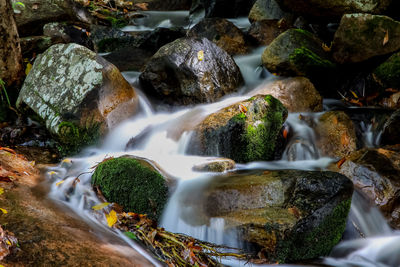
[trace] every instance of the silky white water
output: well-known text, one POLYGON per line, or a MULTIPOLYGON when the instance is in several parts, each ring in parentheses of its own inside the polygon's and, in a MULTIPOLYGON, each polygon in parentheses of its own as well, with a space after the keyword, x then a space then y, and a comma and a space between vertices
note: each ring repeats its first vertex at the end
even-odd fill
MULTIPOLYGON (((193 166, 205 161, 206 157, 190 156, 185 154, 190 143, 191 130, 208 115, 224 107, 248 98, 260 83, 277 79, 260 67, 260 60, 263 47, 247 55, 234 57, 244 76, 246 85, 236 93, 225 97, 216 103, 177 108, 172 111, 162 111, 152 106, 143 93, 138 90, 140 98, 140 112, 111 131, 98 146, 87 148, 79 155, 61 163, 56 167, 48 169, 47 175, 52 184, 49 195, 52 199, 69 207, 88 223, 96 225, 106 231, 115 233, 115 238, 121 238, 140 252, 155 265, 160 265, 157 261, 133 241, 117 231, 107 228, 104 213, 93 211, 91 207, 101 202, 92 189, 90 181, 94 166, 108 157, 116 157, 128 154, 146 158, 157 163, 166 175, 177 181, 177 185, 164 211, 161 226, 170 231, 184 233, 203 240, 236 247, 241 247, 234 232, 224 232, 224 220, 220 218, 205 218, 197 216, 196 199, 215 174, 192 171, 193 166), (127 147, 131 139, 136 140, 127 147)), ((335 266, 400 266, 400 236, 389 227, 377 209, 372 207, 359 195, 355 193, 348 221, 348 237, 332 251, 332 255, 322 260, 324 264, 335 266)), ((323 170, 335 160, 328 158, 322 158, 316 146, 314 130, 296 114, 290 114, 285 124, 290 133, 290 139, 283 154, 282 160, 267 162, 252 162, 245 164, 237 164, 236 169, 240 170, 253 169, 275 170, 282 169, 323 170)), ((151 29, 164 23, 169 25, 165 18, 165 12, 159 14, 152 12, 152 23, 142 23, 137 30, 143 27, 151 29)), ((188 16, 178 12, 169 14, 170 25, 186 25, 182 17, 188 16)), ((369 146, 376 146, 378 141, 372 138, 371 126, 365 125, 365 143, 369 146)), ((130 83, 135 84, 140 73, 128 72, 123 74, 130 83)), ((228 259, 222 262, 229 265, 250 266, 245 262, 240 262, 228 259)), ((310 114, 303 114, 316 121, 322 113, 310 114)))

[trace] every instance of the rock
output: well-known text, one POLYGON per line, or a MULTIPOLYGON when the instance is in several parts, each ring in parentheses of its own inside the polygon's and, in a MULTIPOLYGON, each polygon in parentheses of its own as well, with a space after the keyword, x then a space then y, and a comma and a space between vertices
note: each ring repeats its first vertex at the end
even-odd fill
POLYGON ((115 202, 123 206, 124 210, 142 214, 146 214, 151 218, 155 220, 160 219, 162 212, 167 200, 168 192, 168 186, 163 176, 147 161, 143 159, 126 156, 107 160, 98 165, 92 177, 92 184, 99 187, 105 198, 110 202, 115 202))
POLYGON ((392 1, 393 0, 333 0, 329 1, 321 0, 276 0, 282 8, 295 13, 309 17, 317 18, 323 20, 329 20, 336 19, 340 18, 343 14, 350 13, 367 13, 380 14, 385 11, 392 1))
POLYGON ((400 127, 399 129, 400 121, 400 110, 396 110, 385 123, 383 127, 383 129, 381 137, 381 144, 384 145, 391 145, 400 144, 400 127))
POLYGON ((42 28, 46 23, 51 22, 62 21, 66 21, 74 19, 77 20, 74 12, 75 8, 72 1, 58 0, 23 0, 19 1, 15 0, 12 0, 13 3, 19 2, 23 3, 25 7, 21 8, 17 7, 20 12, 15 14, 15 19, 17 24, 18 30, 20 37, 35 35, 42 35, 42 28))
POLYGON ((251 24, 251 25, 248 31, 248 35, 255 41, 257 45, 268 45, 282 33, 288 29, 288 25, 285 23, 280 23, 279 21, 275 20, 265 20, 261 21, 257 21, 251 24))
POLYGON ((203 162, 195 165, 193 168, 194 171, 203 172, 224 172, 235 168, 235 163, 233 160, 225 158, 208 158, 203 162))
POLYGON ((315 130, 317 137, 317 144, 322 156, 339 157, 344 157, 356 150, 357 141, 356 136, 354 124, 348 116, 344 112, 340 111, 328 111, 321 116, 315 130))
POLYGON ((379 207, 383 214, 388 220, 391 226, 400 230, 400 218, 399 214, 400 208, 400 183, 398 178, 400 177, 400 146, 388 146, 381 148, 365 148, 355 152, 346 157, 346 161, 340 166, 339 172, 350 178, 354 182, 354 187, 362 192, 374 203, 379 207))
POLYGON ((292 15, 282 10, 276 0, 257 0, 251 9, 249 14, 249 18, 250 22, 269 20, 268 21, 274 20, 277 21, 284 19, 288 21, 292 21, 294 19, 292 15))
POLYGON ((329 59, 322 47, 322 41, 309 32, 298 29, 290 29, 278 36, 265 50, 262 55, 262 63, 270 72, 285 76, 297 76, 318 77, 332 70, 335 66, 329 59))
POLYGON ((91 28, 91 33, 90 38, 93 43, 95 51, 98 53, 111 52, 120 48, 125 47, 130 47, 135 46, 135 36, 132 36, 130 33, 124 32, 116 28, 98 25, 93 25, 91 28))
POLYGON ((374 78, 379 84, 385 88, 389 88, 400 89, 400 53, 395 53, 397 54, 394 54, 387 60, 376 68, 373 73, 374 78))
POLYGON ((151 31, 139 36, 136 41, 136 47, 147 50, 153 53, 157 52, 161 47, 165 45, 178 39, 186 36, 186 32, 183 28, 177 27, 167 28, 159 27, 151 31))
POLYGON ((274 158, 277 137, 287 116, 287 110, 278 100, 269 95, 257 95, 247 100, 242 101, 220 110, 208 116, 195 128, 190 147, 189 153, 203 155, 228 157, 239 163, 264 160, 270 160, 274 158))
POLYGON ((274 82, 263 85, 256 89, 252 93, 256 94, 260 94, 271 95, 276 98, 287 108, 289 112, 318 112, 322 111, 322 98, 314 86, 307 78, 303 77, 296 77, 292 78, 288 78, 283 80, 279 80, 274 82))
POLYGON ((212 102, 228 93, 233 92, 244 83, 239 68, 230 56, 216 45, 205 38, 181 38, 162 47, 149 61, 140 77, 140 83, 145 90, 168 103, 188 104, 212 102))
POLYGON ((189 10, 191 6, 191 0, 135 0, 134 4, 139 5, 145 4, 146 8, 145 10, 156 11, 166 11, 185 10, 189 10))
POLYGON ((205 18, 214 17, 232 18, 242 16, 248 16, 250 10, 256 0, 202 0, 205 11, 205 18))
POLYGON ((54 39, 58 40, 63 43, 74 43, 79 44, 93 50, 93 45, 88 35, 89 30, 85 28, 80 27, 70 24, 66 23, 52 22, 44 25, 43 30, 43 34, 54 39))
POLYGON ((352 63, 361 62, 374 57, 388 54, 400 49, 400 23, 388 17, 368 14, 347 14, 342 17, 339 27, 334 36, 332 51, 333 51, 333 58, 340 63, 352 63))
POLYGON ((133 47, 125 48, 118 49, 102 57, 113 64, 121 71, 142 71, 145 65, 151 57, 153 53, 143 49, 133 47))
POLYGON ((225 19, 221 18, 205 18, 189 30, 187 36, 190 37, 206 38, 214 43, 227 52, 232 55, 237 54, 244 54, 247 50, 244 33, 231 22, 225 19))
POLYGON ((186 197, 182 196, 186 204, 198 213, 204 213, 209 220, 215 218, 223 218, 226 233, 233 229, 237 232, 240 239, 253 245, 256 253, 269 262, 294 262, 328 255, 331 250, 340 240, 346 224, 346 220, 350 207, 353 189, 351 181, 346 177, 337 173, 327 172, 289 170, 271 171, 257 171, 247 172, 235 172, 217 176, 212 179, 209 185, 199 192, 186 192, 186 197), (196 203, 189 198, 194 198, 196 203))
POLYGON ((23 109, 25 105, 35 112, 45 123, 48 130, 58 138, 65 153, 75 152, 85 145, 92 144, 118 123, 134 114, 138 106, 138 99, 134 90, 122 76, 116 67, 86 48, 76 44, 59 44, 51 47, 44 53, 38 56, 31 71, 25 81, 17 101, 17 107, 23 109))
POLYGON ((42 53, 46 50, 51 46, 60 42, 61 41, 47 36, 30 36, 28 37, 24 37, 20 38, 21 50, 25 58, 32 58, 33 53, 42 53))

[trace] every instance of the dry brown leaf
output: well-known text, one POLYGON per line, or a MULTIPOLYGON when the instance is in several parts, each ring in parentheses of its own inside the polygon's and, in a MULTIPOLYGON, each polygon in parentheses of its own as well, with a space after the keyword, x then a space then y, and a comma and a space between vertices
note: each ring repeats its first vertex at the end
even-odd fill
POLYGON ((341 144, 345 146, 348 146, 350 142, 350 140, 349 136, 345 133, 344 132, 341 136, 341 144))
POLYGON ((385 36, 383 40, 383 46, 384 46, 388 43, 389 39, 389 32, 387 29, 385 32, 385 36))

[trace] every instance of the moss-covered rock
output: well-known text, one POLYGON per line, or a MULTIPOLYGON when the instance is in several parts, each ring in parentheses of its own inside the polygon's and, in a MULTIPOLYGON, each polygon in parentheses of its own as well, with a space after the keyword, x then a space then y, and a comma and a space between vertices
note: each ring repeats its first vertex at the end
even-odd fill
POLYGON ((168 187, 164 178, 150 163, 142 159, 129 157, 120 157, 108 160, 98 165, 92 177, 92 184, 99 187, 104 196, 108 201, 117 203, 123 206, 124 210, 142 214, 146 214, 153 219, 158 220, 162 214, 163 209, 166 203, 168 195, 168 187))
POLYGON ((330 61, 328 56, 322 47, 322 41, 309 32, 298 29, 290 29, 278 36, 264 51, 262 57, 262 64, 271 72, 279 75, 288 76, 305 76, 310 78, 317 77, 331 71, 336 66, 330 61))
POLYGON ((190 153, 204 155, 221 156, 230 158, 237 162, 247 162, 261 160, 269 160, 273 159, 278 135, 287 116, 287 111, 280 101, 269 95, 257 95, 247 100, 240 102, 234 104, 208 116, 196 127, 195 132, 191 140, 190 153))
POLYGON ((400 53, 396 53, 383 63, 374 70, 373 75, 374 79, 385 88, 391 88, 400 89, 400 53))
POLYGON ((342 18, 338 29, 335 34, 332 48, 333 54, 333 58, 340 63, 352 63, 361 62, 374 57, 391 53, 399 49, 400 49, 400 22, 396 21, 389 17, 385 16, 366 14, 345 14, 342 18))

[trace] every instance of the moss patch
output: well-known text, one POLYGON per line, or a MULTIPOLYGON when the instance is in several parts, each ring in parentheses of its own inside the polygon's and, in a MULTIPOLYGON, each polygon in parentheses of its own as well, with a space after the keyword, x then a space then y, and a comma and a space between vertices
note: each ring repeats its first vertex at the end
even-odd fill
POLYGON ((92 184, 98 186, 108 201, 117 203, 123 206, 125 211, 130 211, 142 214, 146 214, 153 219, 158 220, 167 201, 168 188, 164 179, 158 172, 153 169, 146 162, 137 160, 132 158, 121 157, 100 163, 92 177, 92 184))
POLYGON ((399 89, 400 87, 400 53, 399 53, 392 55, 389 59, 378 67, 374 72, 374 74, 376 78, 381 85, 386 88, 395 88, 399 89))
POLYGON ((335 68, 335 64, 334 64, 328 60, 322 58, 309 49, 303 46, 304 47, 294 49, 294 51, 290 54, 289 59, 291 63, 295 66, 298 72, 308 76, 312 75, 314 71, 321 71, 321 69, 330 69, 335 68))

